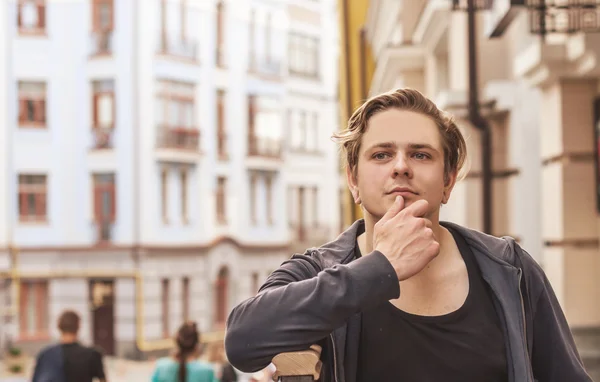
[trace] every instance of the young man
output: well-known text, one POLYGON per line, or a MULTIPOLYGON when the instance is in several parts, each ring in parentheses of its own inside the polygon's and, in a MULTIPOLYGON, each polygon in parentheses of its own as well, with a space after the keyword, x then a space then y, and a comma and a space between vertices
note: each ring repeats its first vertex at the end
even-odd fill
POLYGON ((354 112, 346 131, 335 137, 341 142, 346 155, 347 180, 355 202, 361 205, 364 216, 334 241, 291 258, 270 276, 257 295, 236 307, 229 316, 226 340, 227 355, 234 366, 243 371, 260 370, 278 353, 304 350, 316 342, 323 347, 321 381, 350 382, 445 381, 578 382, 591 380, 584 369, 565 318, 549 283, 539 265, 510 238, 497 238, 450 223, 439 221, 440 205, 447 203, 466 158, 466 145, 456 123, 416 90, 402 89, 372 98, 354 112))
POLYGON ((78 341, 78 334, 80 323, 80 317, 76 312, 68 310, 62 313, 58 321, 58 328, 61 334, 60 340, 59 344, 51 345, 41 351, 37 358, 32 382, 91 382, 95 379, 101 382, 106 381, 102 359, 102 354, 97 350, 93 348, 82 346, 78 341))

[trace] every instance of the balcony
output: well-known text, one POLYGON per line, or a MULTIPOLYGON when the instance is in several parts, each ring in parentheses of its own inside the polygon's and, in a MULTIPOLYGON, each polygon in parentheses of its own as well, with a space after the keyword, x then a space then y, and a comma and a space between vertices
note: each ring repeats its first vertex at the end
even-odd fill
POLYGON ((200 139, 200 132, 198 129, 180 128, 175 128, 159 127, 157 134, 157 156, 159 160, 168 162, 185 163, 195 163, 200 157, 199 143, 200 139))
POLYGON ((101 218, 96 224, 96 245, 106 245, 110 244, 113 238, 113 224, 110 219, 105 219, 101 218))
POLYGON ((277 171, 282 164, 282 143, 281 139, 250 136, 248 144, 248 153, 247 164, 249 169, 277 171))
POLYGON ((98 31, 91 34, 91 45, 90 43, 91 50, 90 55, 94 56, 103 55, 111 55, 113 48, 113 31, 98 31))
POLYGON ((114 130, 111 128, 96 128, 92 128, 92 150, 113 149, 113 140, 114 130))
POLYGON ((291 249, 294 253, 298 252, 300 253, 304 252, 306 248, 322 246, 324 244, 335 239, 333 230, 330 228, 322 225, 314 224, 316 225, 306 224, 303 225, 291 224, 289 233, 291 249))
POLYGON ((197 41, 189 39, 182 39, 181 36, 174 37, 161 34, 158 39, 159 43, 158 52, 160 54, 182 58, 193 61, 197 61, 198 45, 197 41))
POLYGON ((276 59, 272 58, 268 59, 257 59, 251 56, 249 66, 249 70, 250 72, 259 76, 273 79, 277 79, 281 77, 282 64, 280 59, 276 59))

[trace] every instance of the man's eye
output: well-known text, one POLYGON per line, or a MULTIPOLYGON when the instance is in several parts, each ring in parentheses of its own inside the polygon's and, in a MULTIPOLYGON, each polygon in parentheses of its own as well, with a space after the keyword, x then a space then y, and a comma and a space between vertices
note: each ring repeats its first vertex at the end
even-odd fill
POLYGON ((385 159, 390 156, 389 155, 388 153, 380 152, 379 153, 375 153, 373 156, 374 159, 381 160, 385 159))
POLYGON ((418 152, 414 154, 414 156, 415 158, 420 160, 424 159, 428 159, 430 156, 427 154, 422 152, 418 152))

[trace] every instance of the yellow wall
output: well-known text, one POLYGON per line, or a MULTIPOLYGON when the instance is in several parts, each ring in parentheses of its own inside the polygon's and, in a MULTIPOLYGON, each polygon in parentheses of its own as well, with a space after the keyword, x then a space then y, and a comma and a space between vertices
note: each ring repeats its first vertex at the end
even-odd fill
MULTIPOLYGON (((341 122, 341 127, 345 128, 352 111, 362 103, 367 97, 371 79, 374 71, 374 62, 369 44, 361 36, 361 31, 364 26, 369 5, 369 0, 338 0, 340 23, 341 49, 339 75, 339 99, 341 122)), ((350 193, 346 191, 344 218, 344 224, 348 225, 362 216, 360 207, 353 203, 350 193)))

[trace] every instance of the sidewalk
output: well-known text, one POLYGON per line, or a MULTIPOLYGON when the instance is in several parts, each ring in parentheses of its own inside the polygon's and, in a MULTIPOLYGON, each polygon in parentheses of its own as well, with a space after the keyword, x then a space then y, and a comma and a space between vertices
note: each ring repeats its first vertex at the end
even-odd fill
MULTIPOLYGON (((147 382, 150 380, 154 366, 154 362, 139 362, 120 359, 110 357, 106 357, 104 361, 105 365, 105 371, 107 375, 107 379, 112 382, 147 382)), ((33 359, 28 359, 25 373, 15 374, 11 374, 6 368, 4 363, 0 361, 0 382, 26 382, 30 381, 31 376, 33 369, 33 359)))

